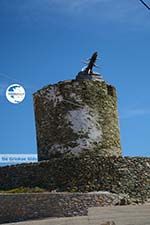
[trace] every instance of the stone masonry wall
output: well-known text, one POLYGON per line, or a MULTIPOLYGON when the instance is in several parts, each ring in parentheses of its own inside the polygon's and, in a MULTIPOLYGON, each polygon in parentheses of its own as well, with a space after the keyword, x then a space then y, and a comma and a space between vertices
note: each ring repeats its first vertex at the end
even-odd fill
POLYGON ((24 187, 38 187, 43 188, 49 191, 55 190, 59 192, 65 191, 72 192, 79 192, 102 191, 107 191, 115 193, 119 193, 128 194, 130 198, 137 198, 143 201, 150 197, 150 158, 134 157, 133 158, 127 157, 105 157, 99 156, 92 152, 91 155, 80 154, 80 156, 76 156, 66 155, 61 158, 53 158, 50 160, 37 163, 24 164, 13 166, 9 166, 0 168, 0 190, 7 190, 23 186, 24 187))
POLYGON ((117 100, 115 88, 107 84, 103 81, 78 80, 72 80, 60 82, 54 85, 49 85, 38 91, 34 95, 34 100, 35 116, 37 136, 38 156, 39 160, 44 160, 49 159, 54 156, 69 153, 77 154, 83 151, 87 152, 92 150, 106 156, 121 156, 120 135, 118 123, 117 100))
POLYGON ((51 217, 61 217, 76 216, 80 216, 87 215, 88 209, 90 207, 96 207, 114 205, 127 204, 127 200, 124 196, 108 193, 70 193, 56 193, 58 194, 50 193, 30 193, 26 194, 0 194, 0 223, 3 223, 16 221, 20 221, 32 219, 51 217))

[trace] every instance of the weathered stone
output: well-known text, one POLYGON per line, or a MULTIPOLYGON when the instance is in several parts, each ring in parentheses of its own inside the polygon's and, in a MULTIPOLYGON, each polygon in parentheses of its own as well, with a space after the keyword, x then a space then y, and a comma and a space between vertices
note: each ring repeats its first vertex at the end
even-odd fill
POLYGON ((93 151, 98 153, 103 156, 121 156, 120 136, 118 124, 117 99, 115 88, 107 84, 103 81, 83 80, 72 80, 67 82, 60 82, 54 85, 49 85, 38 91, 34 95, 34 101, 36 125, 37 134, 38 156, 39 160, 45 160, 55 156, 60 156, 63 154, 78 154, 84 151, 86 153, 93 151))
MULTIPOLYGON (((7 190, 23 186, 26 187, 38 187, 46 189, 46 190, 58 192, 59 191, 80 192, 101 191, 108 191, 120 194, 121 193, 129 196, 129 200, 124 200, 124 197, 121 195, 119 199, 120 203, 118 204, 130 204, 130 198, 132 198, 134 203, 142 202, 146 201, 150 196, 150 158, 138 157, 102 157, 97 154, 93 153, 87 155, 81 152, 79 156, 72 155, 66 155, 61 158, 53 158, 47 161, 42 161, 38 163, 22 164, 23 165, 9 166, 0 168, 0 190, 7 190)), ((118 202, 115 203, 117 206, 118 202)))
POLYGON ((99 225, 115 225, 117 224, 113 221, 107 221, 109 222, 105 222, 99 225))
POLYGON ((115 194, 104 192, 106 193, 100 193, 94 192, 96 193, 42 193, 8 194, 0 194, 0 223, 4 223, 8 222, 17 221, 28 220, 36 218, 55 217, 65 217, 80 216, 84 216, 88 214, 88 208, 91 207, 111 206, 114 205, 114 199, 119 202, 119 196, 115 194), (106 200, 108 200, 108 204, 106 200))

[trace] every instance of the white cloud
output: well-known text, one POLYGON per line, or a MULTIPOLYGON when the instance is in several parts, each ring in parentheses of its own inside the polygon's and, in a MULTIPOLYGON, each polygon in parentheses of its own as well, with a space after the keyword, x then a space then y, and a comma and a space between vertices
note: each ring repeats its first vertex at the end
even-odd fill
MULTIPOLYGON (((9 11, 19 15, 21 18, 32 21, 31 19, 36 21, 40 19, 45 19, 45 21, 51 20, 55 19, 57 22, 57 16, 61 15, 61 16, 65 15, 72 19, 74 18, 80 21, 87 21, 87 24, 91 20, 96 20, 98 24, 107 22, 124 23, 129 23, 135 25, 139 25, 145 26, 147 23, 149 26, 149 11, 145 9, 139 0, 41 0, 26 0, 23 4, 18 1, 15 3, 13 3, 13 7, 6 3, 5 7, 10 9, 9 11)), ((4 2, 8 3, 8 0, 4 2)))
POLYGON ((135 117, 143 116, 148 115, 150 115, 150 108, 137 108, 133 109, 123 110, 120 114, 120 116, 121 114, 120 119, 127 119, 135 117))
POLYGON ((125 0, 127 1, 121 0, 91 0, 75 0, 77 1, 71 0, 45 0, 45 1, 50 4, 48 5, 58 10, 64 11, 69 13, 69 12, 73 15, 81 13, 84 19, 87 15, 93 17, 95 17, 103 19, 114 20, 118 19, 125 20, 129 20, 129 19, 133 20, 137 20, 137 16, 140 22, 140 17, 147 16, 147 13, 141 4, 138 0, 125 0))
POLYGON ((59 7, 61 1, 61 6, 60 10, 66 13, 70 14, 71 17, 75 17, 81 19, 89 21, 90 20, 94 20, 99 24, 111 23, 120 24, 127 24, 128 26, 145 28, 149 27, 149 11, 144 8, 138 0, 106 0, 75 0, 77 1, 71 0, 57 0, 57 10, 59 7))

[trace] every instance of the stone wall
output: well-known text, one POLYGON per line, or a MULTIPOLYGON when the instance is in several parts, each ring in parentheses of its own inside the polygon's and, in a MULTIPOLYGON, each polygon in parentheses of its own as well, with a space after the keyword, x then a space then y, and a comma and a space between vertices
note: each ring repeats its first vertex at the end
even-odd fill
POLYGON ((59 155, 71 152, 71 153, 76 154, 83 151, 93 151, 98 152, 103 156, 121 156, 120 135, 118 123, 117 100, 116 92, 115 88, 107 84, 103 81, 81 80, 71 80, 60 82, 54 85, 49 85, 38 91, 34 95, 34 100, 35 116, 37 137, 38 155, 38 160, 46 160, 59 155))
POLYGON ((50 160, 37 163, 24 164, 20 165, 3 167, 0 168, 0 190, 7 190, 18 187, 38 187, 43 188, 49 191, 55 190, 59 192, 61 191, 76 192, 104 191, 127 194, 132 198, 137 198, 143 201, 150 197, 150 158, 138 157, 104 157, 97 155, 96 156, 94 152, 90 155, 80 154, 80 156, 66 155, 61 158, 53 158, 50 160))
MULTIPOLYGON (((30 194, 0 194, 0 223, 3 223, 16 221, 20 221, 32 219, 51 217, 61 217, 80 216, 87 215, 89 207, 94 207, 114 205, 118 205, 122 204, 122 200, 127 200, 124 196, 108 193, 75 193, 71 194, 67 193, 59 193, 55 194, 49 193, 42 193, 38 194, 34 193, 30 194)), ((126 202, 123 203, 126 204, 126 202)))

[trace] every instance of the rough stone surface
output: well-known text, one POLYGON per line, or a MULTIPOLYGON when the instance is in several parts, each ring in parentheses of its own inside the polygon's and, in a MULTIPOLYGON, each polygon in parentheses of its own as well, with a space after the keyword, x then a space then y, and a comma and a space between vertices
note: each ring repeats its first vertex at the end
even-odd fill
MULTIPOLYGON (((44 188, 50 191, 54 190, 59 191, 79 192, 102 191, 107 191, 117 193, 127 194, 130 198, 137 199, 137 201, 144 201, 150 198, 150 158, 134 157, 103 157, 91 152, 91 155, 81 154, 81 152, 79 156, 71 155, 66 155, 61 158, 53 158, 50 160, 37 163, 25 164, 14 166, 9 166, 0 168, 0 190, 6 190, 22 186, 27 187, 37 187, 44 188)), ((122 200, 122 204, 124 204, 124 200, 122 200)))
POLYGON ((34 95, 34 104, 37 136, 38 156, 39 160, 46 160, 52 157, 68 153, 77 154, 83 151, 87 153, 91 150, 97 152, 103 156, 121 156, 120 135, 118 123, 117 100, 115 88, 107 84, 103 81, 83 80, 72 80, 60 82, 54 85, 49 85, 38 91, 34 95))
POLYGON ((107 222, 99 224, 101 225, 115 225, 117 224, 113 221, 109 221, 107 222))
POLYGON ((64 217, 79 216, 88 215, 88 207, 97 207, 115 205, 120 205, 120 199, 125 197, 114 194, 108 193, 75 193, 71 194, 67 193, 56 193, 58 194, 47 193, 37 194, 33 193, 31 194, 6 194, 0 195, 0 223, 4 223, 16 221, 20 221, 38 218, 53 217, 64 217))

